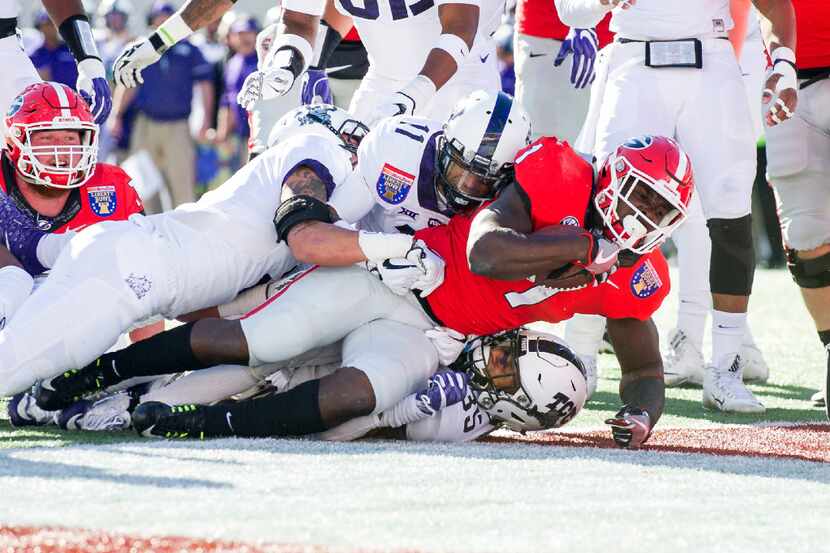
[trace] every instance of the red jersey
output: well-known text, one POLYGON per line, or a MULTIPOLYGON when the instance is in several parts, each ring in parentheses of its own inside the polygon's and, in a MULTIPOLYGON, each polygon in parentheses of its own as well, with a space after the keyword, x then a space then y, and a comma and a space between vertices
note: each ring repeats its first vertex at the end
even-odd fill
MULTIPOLYGON (((466 252, 467 241, 474 214, 454 216, 446 226, 423 229, 415 234, 446 260, 444 283, 425 299, 429 307, 440 323, 466 334, 486 335, 538 321, 559 322, 570 318, 577 313, 602 315, 609 318, 625 318, 648 319, 660 305, 670 290, 668 266, 661 253, 656 251, 642 257, 631 267, 619 268, 607 282, 598 286, 566 291, 535 284, 525 279, 514 281, 492 279, 473 274, 469 268, 466 252)), ((566 144, 553 138, 541 138, 519 153, 516 164, 516 179, 530 200, 533 231, 557 224, 584 226, 592 189, 593 169, 566 144)))
MULTIPOLYGON (((37 219, 37 227, 46 232, 62 233, 70 230, 79 230, 101 221, 112 220, 126 220, 130 215, 143 212, 143 205, 137 193, 130 183, 131 179, 121 168, 110 164, 98 163, 94 174, 85 184, 78 188, 71 190, 64 209, 56 217, 46 217, 38 214, 29 207, 32 217, 37 219)), ((7 158, 3 155, 3 170, 0 176, 0 187, 4 193, 10 193, 7 182, 12 181, 14 169, 7 158)), ((22 196, 18 190, 11 193, 20 200, 22 196)))
MULTIPOLYGON (((564 40, 570 28, 559 19, 553 0, 519 0, 516 9, 516 24, 517 32, 530 36, 560 40, 564 40)), ((601 21, 596 27, 600 48, 613 41, 613 33, 609 30, 610 12, 601 21)))
POLYGON ((796 64, 799 69, 830 68, 830 3, 826 0, 793 0, 793 4, 796 14, 796 64))

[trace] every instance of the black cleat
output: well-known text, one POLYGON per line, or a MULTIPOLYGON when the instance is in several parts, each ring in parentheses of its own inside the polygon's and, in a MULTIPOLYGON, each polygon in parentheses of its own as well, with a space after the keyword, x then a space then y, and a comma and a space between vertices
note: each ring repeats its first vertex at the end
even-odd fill
POLYGON ((214 436, 206 433, 206 406, 192 404, 176 405, 172 406, 161 402, 150 401, 138 405, 132 415, 132 425, 140 436, 173 439, 203 439, 214 436))
POLYGON ((52 378, 41 381, 34 391, 35 400, 39 408, 46 410, 58 410, 66 408, 87 396, 102 391, 106 386, 103 370, 98 366, 100 359, 93 364, 83 369, 72 369, 52 378))

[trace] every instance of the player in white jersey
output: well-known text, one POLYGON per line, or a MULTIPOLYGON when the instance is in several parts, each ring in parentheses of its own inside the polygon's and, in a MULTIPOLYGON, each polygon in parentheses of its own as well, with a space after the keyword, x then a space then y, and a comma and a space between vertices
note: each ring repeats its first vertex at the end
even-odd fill
MULTIPOLYGON (((89 105, 96 123, 101 124, 106 120, 111 108, 111 94, 106 78, 106 73, 93 37, 88 18, 85 14, 81 0, 43 0, 43 4, 75 58, 78 66, 77 90, 89 105)), ((41 80, 31 61, 24 51, 17 27, 18 3, 14 0, 0 2, 0 65, 3 69, 3 77, 0 81, 0 113, 5 114, 14 98, 26 87, 41 80)), ((5 123, 0 121, 2 135, 6 132, 5 123)))
MULTIPOLYGON (((756 163, 753 132, 741 73, 726 33, 732 28, 728 0, 703 0, 694 3, 681 0, 639 0, 633 3, 616 0, 555 0, 562 21, 574 27, 592 27, 612 8, 611 30, 616 33, 615 42, 603 51, 592 90, 591 106, 579 141, 581 150, 591 152, 599 160, 605 159, 621 137, 642 132, 674 136, 691 158, 712 244, 709 282, 713 300, 713 362, 705 371, 703 399, 706 406, 725 411, 763 412, 764 407, 742 383, 739 353, 746 329, 746 311, 754 273, 754 255, 751 231, 751 193, 756 163)), ((789 1, 753 0, 761 16, 775 68, 766 83, 770 108, 765 117, 770 124, 790 118, 796 103, 794 14, 789 1)))
POLYGON ((157 314, 173 317, 226 302, 267 275, 279 276, 297 264, 285 243, 278 243, 272 220, 280 202, 297 195, 327 199, 335 187, 351 176, 354 147, 336 133, 345 125, 332 126, 314 123, 312 130, 288 140, 241 169, 230 180, 195 203, 185 204, 165 214, 132 217, 127 221, 104 223, 76 235, 58 258, 46 283, 19 310, 16 317, 0 334, 0 397, 20 392, 38 380, 89 363, 114 343, 119 334, 136 322, 157 314))
MULTIPOLYGON (((110 384, 142 372, 161 374, 187 369, 204 369, 220 362, 245 364, 255 367, 269 363, 278 363, 342 339, 342 366, 330 376, 304 384, 278 398, 292 406, 281 410, 290 420, 235 414, 234 430, 257 435, 264 432, 298 434, 318 432, 355 417, 383 411, 420 386, 438 367, 438 352, 424 333, 435 325, 414 294, 408 294, 409 282, 399 287, 404 296, 390 292, 386 281, 399 282, 397 274, 420 273, 424 286, 415 284, 423 296, 440 284, 444 272, 422 271, 421 266, 430 266, 429 249, 408 236, 342 229, 329 224, 331 214, 309 198, 284 202, 275 221, 278 236, 295 248, 295 237, 312 244, 335 266, 373 258, 369 251, 384 253, 399 248, 398 260, 377 266, 384 285, 357 266, 335 271, 314 267, 289 278, 268 301, 238 321, 203 319, 163 335, 157 342, 145 342, 146 348, 126 348, 114 358, 104 357, 74 374, 58 376, 49 381, 53 397, 60 397, 64 403, 49 405, 55 408, 91 389, 99 371, 108 371, 102 380, 110 384), (222 343, 227 345, 219 356, 199 354, 196 350, 222 343), (316 242, 313 235, 326 237, 324 242, 316 242), (172 353, 159 358, 158 351, 172 353), (201 337, 210 334, 207 343, 201 337)), ((526 116, 508 95, 479 92, 458 106, 433 152, 424 157, 428 135, 404 136, 391 126, 390 135, 401 135, 418 154, 412 159, 396 157, 397 163, 409 162, 429 171, 429 186, 415 187, 415 177, 392 176, 388 162, 376 161, 368 183, 358 171, 356 193, 368 197, 366 210, 384 210, 392 223, 404 198, 431 193, 435 202, 462 201, 471 207, 494 195, 499 185, 510 181, 515 153, 528 142, 530 127, 526 116)), ((371 133, 358 150, 359 157, 374 149, 371 133)), ((426 228, 430 219, 407 220, 411 224, 426 228)), ((403 127, 403 132, 412 133, 412 127, 403 127)))

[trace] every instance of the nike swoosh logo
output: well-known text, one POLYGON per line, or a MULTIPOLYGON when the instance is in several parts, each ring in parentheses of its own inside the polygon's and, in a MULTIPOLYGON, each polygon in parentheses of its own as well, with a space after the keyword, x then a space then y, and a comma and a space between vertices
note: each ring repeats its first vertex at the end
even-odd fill
POLYGON ((353 66, 350 63, 346 65, 332 67, 328 67, 324 70, 327 74, 339 71, 343 69, 349 68, 353 66))
POLYGON ((736 329, 740 327, 735 326, 731 326, 719 324, 716 326, 720 329, 736 329))
POLYGON ((531 52, 529 55, 530 58, 533 58, 547 55, 548 54, 542 53, 535 53, 531 52))
POLYGON ((598 264, 602 264, 607 262, 616 257, 617 253, 618 252, 613 252, 611 253, 605 257, 601 257, 601 252, 594 260, 594 262, 598 264))
POLYGON ((231 412, 226 412, 226 420, 227 424, 231 431, 235 433, 235 431, 232 425, 231 420, 232 415, 231 412))
POLYGON ((391 263, 389 259, 383 260, 382 266, 387 269, 393 270, 400 269, 408 269, 414 266, 410 264, 399 265, 391 263))
POLYGON ((718 405, 722 407, 724 403, 724 400, 717 398, 713 398, 713 399, 718 405))
POLYGON ((490 55, 491 54, 488 54, 480 58, 481 62, 484 63, 486 62, 490 55))

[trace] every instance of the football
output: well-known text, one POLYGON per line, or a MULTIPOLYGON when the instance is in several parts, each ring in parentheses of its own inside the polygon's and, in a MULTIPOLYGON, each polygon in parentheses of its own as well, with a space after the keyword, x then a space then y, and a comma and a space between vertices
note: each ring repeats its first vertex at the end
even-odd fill
MULTIPOLYGON (((575 264, 569 263, 544 275, 540 274, 535 276, 535 283, 553 288, 564 289, 574 289, 579 288, 591 283, 594 277, 587 271, 575 264)), ((560 224, 542 228, 531 234, 535 235, 556 236, 568 237, 571 236, 578 236, 584 233, 585 229, 577 226, 560 224)))

